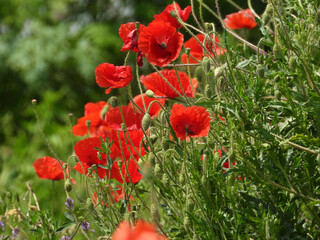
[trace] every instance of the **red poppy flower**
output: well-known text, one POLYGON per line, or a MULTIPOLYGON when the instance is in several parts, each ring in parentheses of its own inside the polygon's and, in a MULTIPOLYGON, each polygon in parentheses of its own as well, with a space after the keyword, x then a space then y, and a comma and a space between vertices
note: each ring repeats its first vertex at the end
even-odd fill
POLYGON ((121 106, 122 116, 120 111, 120 107, 119 106, 115 108, 114 108, 109 111, 108 112, 105 117, 107 125, 111 127, 112 129, 120 131, 123 131, 122 127, 121 129, 121 125, 124 121, 125 123, 128 131, 137 130, 137 129, 141 129, 141 121, 143 117, 144 116, 140 114, 135 112, 132 107, 128 106, 121 106), (122 118, 123 115, 123 120, 122 118))
POLYGON ((246 9, 236 13, 228 14, 224 20, 225 26, 231 29, 239 29, 244 28, 251 29, 257 26, 258 25, 253 14, 250 9, 246 9))
MULTIPOLYGON (((134 108, 135 111, 141 114, 144 114, 145 112, 145 111, 142 98, 143 97, 147 110, 151 102, 156 100, 163 106, 164 106, 166 99, 154 98, 150 98, 145 95, 147 94, 139 94, 133 98, 133 102, 139 107, 137 107, 133 104, 130 101, 129 106, 133 108, 134 108)), ((158 103, 153 103, 150 108, 149 113, 152 116, 157 116, 159 112, 160 112, 162 108, 161 107, 158 103)))
POLYGON ((207 136, 210 129, 210 116, 204 107, 199 107, 195 106, 189 107, 185 107, 180 104, 174 104, 171 110, 170 122, 178 138, 182 140, 186 140, 186 135, 190 137, 203 137, 207 136))
POLYGON ((147 26, 141 26, 138 42, 139 48, 146 57, 149 63, 162 67, 167 65, 178 57, 183 43, 183 35, 176 31, 178 30, 168 22, 160 21, 153 21, 147 26))
POLYGON ((119 31, 120 38, 123 40, 123 45, 121 49, 121 51, 125 51, 130 50, 136 52, 138 52, 138 40, 136 24, 135 22, 128 22, 130 23, 123 24, 120 26, 119 31))
MULTIPOLYGON (((185 48, 190 48, 190 52, 189 63, 196 63, 198 62, 194 59, 201 61, 204 56, 203 49, 203 48, 193 36, 189 40, 184 43, 185 48)), ((207 50, 210 54, 212 56, 216 55, 217 56, 221 55, 225 53, 225 51, 216 44, 220 42, 217 36, 215 36, 215 44, 213 44, 207 37, 205 45, 207 50)), ((197 34, 196 36, 199 41, 203 44, 205 39, 205 35, 201 34, 197 34)), ((181 59, 181 60, 185 65, 187 62, 187 54, 182 54, 181 59)), ((205 55, 208 56, 208 54, 205 55)))
MULTIPOLYGON (((93 103, 87 103, 85 106, 85 110, 84 117, 82 117, 77 120, 77 125, 73 126, 72 131, 75 136, 84 136, 89 133, 88 132, 87 121, 90 121, 90 126, 89 130, 90 136, 94 137, 96 136, 100 136, 104 139, 108 133, 111 129, 112 128, 108 127, 104 119, 101 118, 101 112, 107 103, 103 101, 99 101, 101 102, 93 103)), ((111 109, 111 106, 108 107, 111 109)))
MULTIPOLYGON (((64 173, 63 169, 59 163, 59 160, 56 159, 49 156, 45 156, 34 161, 33 166, 39 178, 44 179, 56 180, 60 180, 64 179, 64 173)), ((62 164, 64 163, 60 161, 61 165, 62 164)))
POLYGON ((133 228, 128 221, 123 221, 121 222, 112 236, 112 240, 147 240, 145 239, 152 240, 164 240, 168 239, 165 236, 158 233, 155 226, 153 224, 146 222, 143 220, 139 220, 134 224, 133 228))
POLYGON ((109 139, 110 142, 113 141, 110 154, 112 158, 123 158, 122 151, 126 160, 132 157, 132 155, 137 159, 139 159, 139 153, 142 157, 143 156, 145 155, 145 151, 141 143, 144 135, 141 129, 140 130, 136 130, 130 131, 126 133, 121 131, 117 132, 116 130, 113 130, 109 139), (118 132, 120 136, 120 140, 119 142, 118 132), (128 137, 129 134, 129 139, 128 137))
MULTIPOLYGON (((107 165, 106 155, 102 153, 99 153, 100 154, 100 158, 98 158, 98 152, 100 152, 95 148, 101 148, 101 141, 99 137, 90 137, 92 138, 87 138, 80 141, 75 144, 74 149, 75 153, 78 157, 82 165, 78 164, 73 168, 83 174, 87 174, 88 172, 88 168, 95 164, 98 165, 107 165)), ((105 178, 106 177, 111 179, 115 178, 116 179, 120 179, 121 177, 117 163, 113 163, 111 168, 111 172, 109 174, 109 170, 107 170, 98 166, 97 167, 98 176, 101 178, 105 178)))
MULTIPOLYGON (((155 20, 160 21, 168 22, 171 23, 172 26, 180 28, 182 27, 180 23, 177 20, 177 19, 172 16, 171 16, 170 12, 174 11, 175 13, 175 8, 174 4, 170 4, 165 8, 163 12, 158 15, 154 15, 155 20)), ((177 12, 180 17, 184 22, 187 20, 192 9, 191 6, 186 7, 184 10, 181 10, 180 5, 176 3, 177 12)))
MULTIPOLYGON (((141 83, 143 83, 146 87, 148 89, 152 90, 155 94, 155 95, 164 97, 173 98, 180 97, 165 81, 160 75, 159 73, 155 72, 145 76, 142 75, 140 78, 141 83)), ((179 81, 176 74, 174 70, 165 70, 160 71, 165 78, 176 90, 178 92, 183 96, 179 81)), ((178 71, 179 79, 180 79, 183 90, 187 97, 194 97, 190 83, 189 77, 185 72, 178 71)), ((198 85, 198 81, 196 79, 192 79, 193 88, 195 92, 198 85)))
POLYGON ((97 85, 98 84, 100 87, 107 88, 105 91, 106 94, 110 93, 111 90, 115 88, 121 88, 126 86, 131 82, 133 75, 132 76, 132 71, 130 66, 115 66, 112 64, 107 63, 103 63, 98 66, 95 71, 97 85))

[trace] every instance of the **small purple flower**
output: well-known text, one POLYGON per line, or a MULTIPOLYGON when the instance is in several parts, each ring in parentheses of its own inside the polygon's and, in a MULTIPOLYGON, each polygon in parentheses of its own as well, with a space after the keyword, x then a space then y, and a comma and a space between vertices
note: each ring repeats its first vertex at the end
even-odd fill
POLYGON ((71 238, 72 237, 66 236, 62 236, 60 240, 70 240, 71 238))
POLYGON ((74 210, 74 205, 73 207, 74 201, 72 198, 67 198, 65 204, 66 205, 66 209, 70 209, 69 208, 72 210, 74 210))
POLYGON ((1 220, 0 222, 0 226, 3 231, 5 227, 5 226, 3 222, 1 220))
POLYGON ((12 230, 12 234, 11 238, 14 239, 17 237, 20 231, 20 229, 19 228, 15 228, 12 230))
POLYGON ((81 229, 85 232, 87 232, 89 230, 92 232, 96 231, 93 229, 91 229, 90 225, 91 224, 85 221, 83 221, 81 225, 81 229))

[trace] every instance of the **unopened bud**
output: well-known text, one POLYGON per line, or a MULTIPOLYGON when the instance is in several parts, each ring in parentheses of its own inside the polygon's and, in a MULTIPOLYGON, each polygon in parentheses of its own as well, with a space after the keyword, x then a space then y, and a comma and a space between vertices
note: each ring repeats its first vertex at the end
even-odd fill
POLYGON ((87 129, 90 129, 91 121, 90 120, 86 120, 86 123, 87 129))
POLYGON ((218 77, 223 76, 225 67, 227 66, 225 65, 221 65, 223 66, 218 67, 214 70, 214 74, 215 78, 220 78, 218 77))
POLYGON ((211 95, 211 88, 209 84, 208 83, 205 87, 205 96, 209 98, 211 95))
POLYGON ((210 61, 208 57, 203 57, 202 62, 202 68, 205 73, 208 73, 210 69, 210 61))
POLYGON ((185 51, 187 56, 191 55, 190 54, 191 49, 190 48, 186 48, 185 51))
POLYGON ((162 173, 160 165, 157 163, 154 168, 154 175, 156 178, 161 177, 161 173, 162 173))
POLYGON ((272 16, 273 12, 273 7, 271 3, 270 2, 267 6, 265 11, 262 16, 262 20, 266 26, 267 22, 268 23, 272 16))
POLYGON ((118 105, 118 101, 116 97, 111 97, 110 99, 109 97, 108 104, 110 104, 113 108, 116 107, 118 105))
POLYGON ((201 80, 204 75, 203 71, 202 66, 197 66, 199 67, 196 67, 194 75, 197 80, 200 81, 201 81, 201 80))
POLYGON ((100 118, 104 120, 105 118, 106 113, 109 111, 109 106, 107 103, 101 111, 100 114, 100 118))
POLYGON ((65 185, 65 189, 67 192, 71 192, 72 190, 72 185, 70 179, 68 179, 70 178, 66 179, 65 183, 64 187, 65 185))
POLYGON ((123 164, 123 161, 122 160, 118 160, 117 163, 119 167, 120 170, 123 164))
POLYGON ((63 163, 63 165, 62 165, 64 170, 67 170, 68 164, 67 163, 63 163))
POLYGON ((170 13, 171 16, 175 18, 179 17, 178 16, 176 12, 174 11, 176 10, 172 10, 170 13))
POLYGON ((289 59, 288 64, 289 62, 289 68, 293 71, 297 70, 296 69, 296 63, 295 58, 291 56, 289 59))
POLYGON ((188 232, 191 226, 190 218, 187 216, 184 218, 184 227, 187 232, 188 232))
POLYGON ((273 53, 276 58, 280 57, 281 53, 281 49, 279 45, 277 44, 275 44, 273 48, 273 53))
POLYGON ((165 172, 162 177, 162 182, 164 186, 168 188, 169 186, 169 182, 170 182, 167 174, 165 172))
POLYGON ((145 93, 147 97, 152 98, 154 98, 154 92, 151 90, 147 90, 145 93))
POLYGON ((126 129, 126 127, 125 123, 121 123, 120 126, 123 131, 127 130, 126 129))
POLYGON ((170 142, 166 137, 162 137, 162 146, 164 150, 168 150, 170 146, 170 142))
POLYGON ((142 119, 142 127, 144 131, 145 129, 145 131, 149 128, 151 121, 151 117, 149 113, 146 113, 142 119))

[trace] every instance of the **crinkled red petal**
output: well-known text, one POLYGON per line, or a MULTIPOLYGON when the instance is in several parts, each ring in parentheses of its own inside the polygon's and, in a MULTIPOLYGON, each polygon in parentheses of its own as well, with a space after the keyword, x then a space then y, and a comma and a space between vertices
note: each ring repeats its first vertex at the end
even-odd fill
MULTIPOLYGON (((56 159, 49 156, 45 156, 34 161, 33 166, 39 178, 44 179, 56 180, 60 180, 64 179, 64 172, 60 164, 59 165, 59 160, 56 159)), ((63 162, 60 163, 63 164, 63 162)))

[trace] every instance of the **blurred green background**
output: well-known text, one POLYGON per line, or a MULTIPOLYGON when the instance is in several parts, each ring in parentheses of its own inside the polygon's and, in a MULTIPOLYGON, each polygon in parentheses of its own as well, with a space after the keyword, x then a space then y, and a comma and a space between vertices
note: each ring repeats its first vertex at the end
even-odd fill
MULTIPOLYGON (((83 108, 85 103, 106 100, 113 94, 121 94, 121 90, 113 90, 111 94, 106 96, 103 89, 96 84, 94 72, 97 65, 104 62, 122 65, 126 54, 120 51, 122 42, 118 34, 119 25, 131 21, 138 21, 144 24, 151 22, 154 14, 160 13, 172 1, 150 0, 54 0, 15 0, 5 1, 1 0, 0 5, 0 70, 1 74, 0 101, 0 188, 4 191, 9 191, 22 195, 27 191, 26 182, 30 180, 38 198, 42 209, 51 207, 52 201, 46 201, 55 195, 55 211, 59 214, 63 213, 65 198, 62 182, 55 184, 55 192, 52 194, 51 181, 38 179, 32 166, 33 160, 50 154, 39 134, 31 103, 32 99, 38 99, 38 109, 44 131, 49 141, 61 159, 66 161, 72 152, 72 147, 77 138, 71 136, 70 132, 71 126, 68 115, 69 111, 74 113, 74 121, 83 115, 83 108)), ((220 1, 222 16, 239 10, 226 1, 220 1)), ((244 34, 253 42, 260 36, 257 28, 244 34)), ((254 1, 253 6, 260 15, 265 7, 263 1, 254 1)), ((219 22, 204 10, 205 21, 216 23, 218 30, 219 22)), ((241 0, 236 3, 243 8, 247 8, 247 0, 241 0)), ((178 1, 182 9, 191 3, 188 1, 178 1)), ((203 1, 209 5, 215 12, 214 1, 203 1)), ((145 63, 144 74, 150 71, 145 63)), ((193 24, 192 15, 187 22, 193 24)), ((130 64, 134 64, 134 57, 130 64)), ((190 39, 186 34, 185 39, 190 39)))

